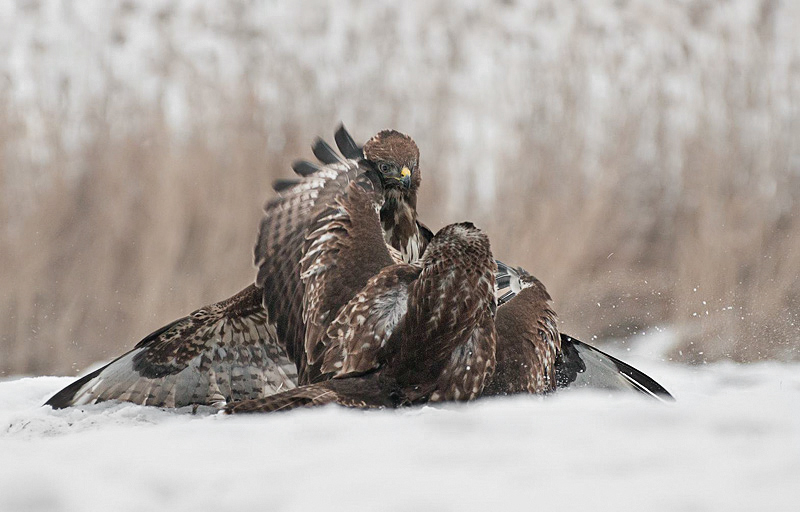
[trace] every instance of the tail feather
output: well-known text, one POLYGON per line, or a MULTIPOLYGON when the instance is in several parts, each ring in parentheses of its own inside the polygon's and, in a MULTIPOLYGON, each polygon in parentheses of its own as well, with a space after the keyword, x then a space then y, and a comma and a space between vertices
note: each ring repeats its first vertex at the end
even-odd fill
POLYGON ((521 291, 522 287, 520 283, 520 276, 529 274, 525 270, 520 267, 512 267, 496 259, 497 269, 495 276, 495 293, 498 307, 512 299, 521 291))
POLYGON ((556 374, 558 387, 562 388, 589 387, 587 388, 636 391, 658 399, 670 401, 675 400, 669 392, 652 378, 628 364, 598 349, 562 333, 561 338, 562 352, 556 364, 556 374))

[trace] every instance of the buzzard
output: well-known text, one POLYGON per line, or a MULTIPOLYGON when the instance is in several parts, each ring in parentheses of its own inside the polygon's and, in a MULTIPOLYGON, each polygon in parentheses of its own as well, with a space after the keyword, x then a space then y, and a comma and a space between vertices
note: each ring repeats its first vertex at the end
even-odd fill
MULTIPOLYGON (((418 147, 410 137, 393 130, 381 131, 360 149, 342 126, 335 137, 344 157, 340 157, 324 141, 318 140, 313 149, 323 168, 304 161, 294 166, 301 178, 278 183, 279 196, 267 203, 260 227, 255 253, 258 270, 256 285, 263 289, 263 302, 269 316, 275 323, 277 338, 286 348, 288 356, 296 363, 299 384, 309 383, 317 377, 318 368, 314 366, 317 344, 323 323, 352 297, 388 262, 412 262, 418 260, 431 235, 416 219, 416 195, 420 180, 418 147), (326 265, 314 268, 323 275, 308 280, 308 263, 330 238, 335 238, 345 221, 335 215, 342 212, 336 204, 347 185, 366 174, 379 178, 382 200, 374 203, 379 212, 377 221, 379 237, 358 237, 388 248, 374 259, 359 259, 360 252, 368 249, 359 245, 347 247, 333 246, 326 250, 326 265), (337 274, 332 271, 340 264, 346 264, 346 272, 337 274)), ((363 216, 355 216, 353 222, 366 222, 363 216)))
POLYGON ((601 389, 634 391, 663 400, 672 400, 670 393, 650 377, 629 365, 589 345, 558 331, 555 313, 551 305, 551 298, 543 283, 521 268, 512 268, 498 261, 497 284, 499 305, 495 322, 498 336, 496 355, 496 371, 487 384, 483 395, 504 395, 520 393, 542 394, 565 388, 587 387, 601 389))
POLYGON ((498 339, 496 354, 497 363, 495 372, 486 387, 485 395, 494 395, 524 393, 540 394, 555 391, 557 386, 556 371, 556 364, 561 351, 561 342, 556 321, 556 315, 550 304, 551 298, 542 283, 537 279, 521 269, 513 269, 499 263, 503 277, 516 292, 507 292, 501 298, 497 313, 496 324, 498 339))
POLYGON ((411 138, 395 131, 381 131, 361 149, 341 126, 334 137, 344 158, 338 155, 320 138, 314 144, 313 153, 324 165, 300 161, 292 165, 298 179, 278 181, 274 187, 278 195, 265 205, 265 219, 271 218, 269 231, 262 225, 255 251, 258 274, 256 282, 232 297, 200 309, 157 330, 140 341, 132 350, 103 367, 80 378, 51 397, 46 404, 56 408, 93 403, 113 399, 164 407, 179 407, 192 404, 213 405, 269 395, 296 386, 299 378, 305 379, 302 313, 302 285, 299 280, 299 267, 306 230, 314 212, 326 207, 328 200, 357 176, 371 168, 383 182, 384 200, 380 215, 384 237, 391 246, 392 261, 414 261, 433 234, 416 220, 416 193, 420 182, 419 151, 411 138))
POLYGON ((306 354, 310 379, 316 381, 273 396, 229 404, 225 410, 230 413, 265 412, 332 403, 363 408, 388 407, 446 400, 470 400, 478 397, 493 370, 496 340, 494 321, 495 304, 494 277, 496 266, 491 253, 488 238, 470 223, 453 224, 442 229, 431 240, 421 259, 415 264, 393 263, 382 236, 378 212, 385 195, 374 189, 380 181, 361 178, 349 185, 345 191, 316 217, 306 243, 301 275, 306 291, 304 318, 307 323, 306 354), (384 265, 366 284, 336 311, 326 306, 337 303, 340 288, 350 290, 354 272, 376 265, 384 265))

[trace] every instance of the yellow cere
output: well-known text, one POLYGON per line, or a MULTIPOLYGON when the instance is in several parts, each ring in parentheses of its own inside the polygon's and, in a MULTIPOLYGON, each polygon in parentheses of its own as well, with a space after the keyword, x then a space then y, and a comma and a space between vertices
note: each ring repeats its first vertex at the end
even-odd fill
POLYGON ((405 178, 411 175, 411 171, 406 167, 404 166, 401 171, 401 173, 400 173, 402 178, 405 178))

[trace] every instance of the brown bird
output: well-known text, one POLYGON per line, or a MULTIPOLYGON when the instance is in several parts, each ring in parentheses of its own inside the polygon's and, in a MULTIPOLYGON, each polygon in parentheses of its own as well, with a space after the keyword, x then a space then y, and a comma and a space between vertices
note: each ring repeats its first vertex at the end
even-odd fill
POLYGON ((487 237, 470 223, 449 225, 438 232, 417 264, 396 263, 383 267, 347 302, 335 312, 326 307, 342 288, 352 290, 353 273, 370 266, 391 263, 391 257, 382 237, 378 213, 384 194, 376 190, 379 180, 361 180, 353 183, 317 217, 308 236, 301 274, 307 294, 304 316, 309 325, 306 342, 309 375, 318 381, 273 396, 230 404, 225 408, 228 413, 264 412, 331 403, 357 407, 386 407, 446 400, 469 400, 478 397, 493 369, 496 339, 493 319, 495 308, 494 283, 495 266, 487 237))
POLYGON ((319 339, 319 319, 326 319, 360 290, 388 262, 378 259, 361 260, 363 265, 351 264, 363 248, 355 247, 348 252, 332 251, 324 269, 329 270, 338 263, 348 264, 346 278, 325 289, 333 291, 320 300, 317 287, 327 286, 319 280, 305 280, 300 277, 309 271, 300 267, 314 247, 308 247, 308 239, 326 239, 342 227, 336 223, 325 223, 333 204, 350 183, 367 172, 380 179, 383 200, 375 203, 380 212, 376 243, 389 244, 388 261, 415 261, 427 242, 426 230, 416 220, 416 195, 420 180, 418 147, 410 137, 392 130, 382 131, 366 143, 360 151, 344 129, 340 127, 336 140, 343 154, 354 158, 342 158, 320 139, 315 145, 314 153, 325 165, 321 169, 305 161, 295 166, 302 178, 278 183, 279 196, 266 204, 256 247, 256 264, 259 268, 256 285, 263 289, 264 304, 270 317, 276 323, 277 339, 284 343, 289 358, 297 364, 298 383, 303 384, 316 378, 316 371, 313 367, 315 345, 319 339), (322 308, 319 316, 309 315, 309 311, 322 308))
POLYGON ((514 280, 515 295, 506 298, 498 308, 496 322, 498 337, 496 357, 497 361, 496 370, 485 389, 484 395, 500 395, 520 393, 540 394, 555 391, 557 386, 556 371, 556 363, 561 350, 561 340, 557 326, 556 315, 551 306, 551 297, 541 282, 523 270, 507 268, 503 270, 514 280))
POLYGON ((550 295, 540 281, 521 268, 512 268, 498 261, 497 283, 498 309, 495 321, 498 335, 496 370, 483 391, 486 396, 525 393, 542 394, 566 388, 587 388, 637 392, 662 400, 674 400, 669 392, 646 374, 598 349, 558 331, 555 312, 552 308, 550 295))
POLYGON ((381 221, 385 238, 392 246, 392 255, 396 260, 414 261, 433 235, 416 220, 416 194, 420 183, 419 150, 412 139, 395 131, 381 131, 361 149, 342 126, 336 133, 336 141, 345 158, 339 156, 321 139, 314 144, 313 152, 325 165, 297 162, 293 167, 299 179, 276 181, 277 197, 267 203, 265 217, 275 216, 273 220, 262 225, 255 253, 259 271, 257 281, 229 299, 204 307, 150 334, 123 356, 77 380, 51 397, 46 404, 56 408, 93 403, 112 399, 165 407, 179 407, 192 404, 213 405, 263 396, 295 387, 298 381, 297 365, 304 369, 304 331, 302 323, 302 289, 299 279, 299 265, 306 229, 315 211, 324 208, 331 195, 367 169, 374 169, 385 185, 381 221))

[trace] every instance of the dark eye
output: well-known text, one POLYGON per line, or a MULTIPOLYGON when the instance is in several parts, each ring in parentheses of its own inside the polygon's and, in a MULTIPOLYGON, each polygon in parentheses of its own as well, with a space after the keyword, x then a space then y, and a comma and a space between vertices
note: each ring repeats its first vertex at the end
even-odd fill
POLYGON ((390 166, 388 163, 384 162, 383 162, 379 164, 379 169, 382 173, 386 173, 389 172, 390 168, 390 166))

